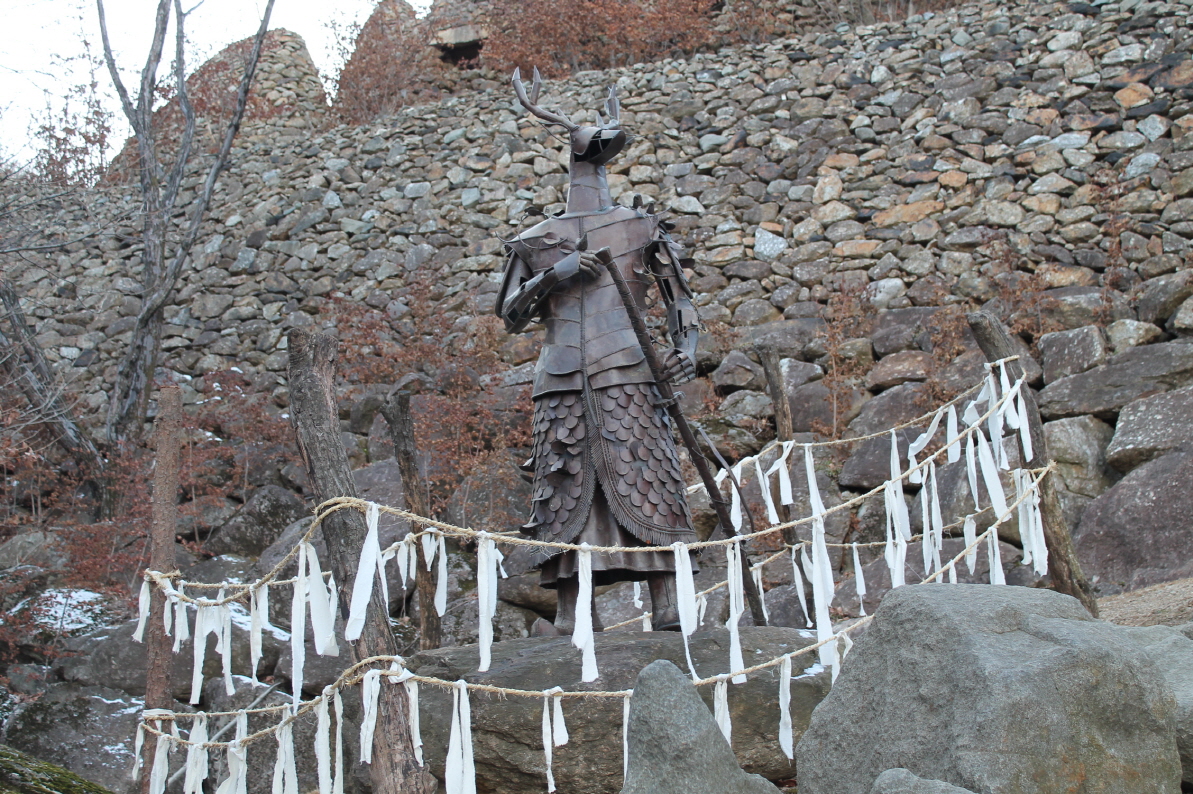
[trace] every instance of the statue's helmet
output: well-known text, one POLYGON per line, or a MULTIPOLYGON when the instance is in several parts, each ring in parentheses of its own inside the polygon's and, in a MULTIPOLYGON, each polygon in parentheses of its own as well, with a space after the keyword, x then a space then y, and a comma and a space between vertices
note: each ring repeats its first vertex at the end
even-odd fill
POLYGON ((529 96, 520 78, 520 70, 515 69, 512 80, 515 91, 521 104, 534 115, 546 121, 565 127, 569 133, 573 160, 600 165, 610 162, 626 144, 626 132, 620 128, 620 108, 615 89, 610 87, 606 105, 607 121, 602 120, 598 112, 598 125, 579 126, 562 113, 544 110, 536 103, 543 84, 539 72, 535 67, 529 96))

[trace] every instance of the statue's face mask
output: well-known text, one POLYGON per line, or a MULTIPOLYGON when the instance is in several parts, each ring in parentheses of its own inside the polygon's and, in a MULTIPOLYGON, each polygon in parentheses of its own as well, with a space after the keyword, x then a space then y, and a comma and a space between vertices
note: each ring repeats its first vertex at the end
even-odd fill
POLYGON ((573 159, 578 162, 586 162, 597 166, 606 164, 614 158, 625 145, 627 136, 620 128, 620 105, 614 88, 610 87, 605 109, 608 119, 605 123, 597 113, 598 125, 581 127, 562 113, 548 111, 537 104, 542 85, 541 78, 536 67, 532 85, 528 94, 520 78, 520 71, 516 68, 511 81, 521 104, 534 115, 552 124, 563 126, 569 133, 573 159))
POLYGON ((614 128, 582 127, 571 134, 572 151, 575 160, 587 162, 596 165, 603 165, 611 161, 624 147, 626 140, 625 130, 614 128))

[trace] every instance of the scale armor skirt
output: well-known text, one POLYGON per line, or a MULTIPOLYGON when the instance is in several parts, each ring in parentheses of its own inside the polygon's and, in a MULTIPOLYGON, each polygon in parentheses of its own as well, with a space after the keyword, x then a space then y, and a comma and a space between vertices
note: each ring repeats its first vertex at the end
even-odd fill
MULTIPOLYGON (((531 518, 522 530, 540 540, 608 546, 669 545, 676 541, 693 542, 695 538, 676 449, 666 412, 658 407, 659 395, 652 384, 625 384, 590 390, 552 393, 536 398, 533 428, 533 497, 531 518)), ((654 552, 629 552, 593 555, 594 578, 598 584, 615 581, 641 579, 651 571, 674 571, 673 556, 669 548, 654 552)), ((539 559, 545 586, 575 573, 575 553, 544 549, 539 559)))

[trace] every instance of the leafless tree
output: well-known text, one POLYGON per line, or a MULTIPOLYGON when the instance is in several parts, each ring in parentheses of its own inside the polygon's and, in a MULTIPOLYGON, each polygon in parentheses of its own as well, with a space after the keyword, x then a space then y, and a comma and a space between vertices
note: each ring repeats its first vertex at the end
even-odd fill
POLYGON ((195 134, 195 112, 188 95, 185 77, 185 24, 187 13, 179 0, 158 0, 154 32, 135 98, 130 95, 119 73, 109 39, 103 0, 96 0, 104 58, 125 115, 134 131, 142 205, 142 301, 128 348, 120 362, 108 409, 105 433, 110 444, 139 437, 145 419, 164 326, 164 310, 172 298, 181 273, 208 208, 217 179, 227 162, 242 120, 275 0, 268 0, 239 85, 237 100, 219 149, 187 217, 181 237, 173 244, 167 239, 169 223, 175 209, 195 134), (162 156, 161 130, 154 127, 154 102, 157 95, 157 77, 172 13, 174 18, 175 50, 173 69, 176 96, 185 123, 172 159, 162 156))

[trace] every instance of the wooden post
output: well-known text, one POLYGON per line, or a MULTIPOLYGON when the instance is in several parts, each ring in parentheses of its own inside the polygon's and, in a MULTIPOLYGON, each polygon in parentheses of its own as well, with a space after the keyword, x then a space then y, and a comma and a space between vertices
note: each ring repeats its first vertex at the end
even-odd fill
MULTIPOLYGON (((290 406, 292 424, 317 504, 339 496, 357 497, 356 490, 341 438, 334 384, 337 340, 329 336, 296 330, 288 334, 290 406)), ((407 698, 399 686, 385 685, 381 689, 372 764, 370 770, 373 791, 379 794, 434 794, 435 782, 431 775, 417 765, 412 752, 407 698)), ((339 588, 338 596, 341 615, 346 614, 366 529, 364 515, 353 509, 343 509, 330 514, 321 524, 328 551, 329 564, 339 588)), ((374 587, 360 640, 350 646, 353 662, 377 655, 394 656, 400 651, 388 621, 388 609, 380 587, 374 587)))
MULTIPOLYGON (((149 542, 149 569, 164 574, 176 569, 175 546, 180 459, 181 395, 177 386, 170 384, 163 387, 158 393, 158 414, 155 421, 154 443, 156 452, 151 502, 151 522, 149 542)), ((144 705, 146 709, 169 709, 173 701, 169 679, 173 664, 172 642, 165 632, 163 618, 167 606, 164 594, 156 587, 151 587, 150 613, 145 632, 147 664, 144 705)), ((152 760, 154 742, 147 742, 142 751, 142 773, 135 789, 147 794, 150 782, 148 773, 152 760)), ((164 729, 166 723, 158 722, 156 727, 164 729)))
MULTIPOLYGON (((1062 510, 1052 475, 1045 477, 1040 484, 1041 511, 1045 538, 1049 554, 1049 570, 1053 589, 1077 598, 1093 616, 1098 617, 1098 606, 1089 583, 1083 574, 1075 553, 1070 532, 1062 510)), ((988 361, 993 362, 1016 355, 1008 330, 993 314, 983 311, 966 314, 969 326, 988 361)), ((1022 391, 1027 407, 1030 434, 1034 456, 1023 464, 1031 468, 1044 468, 1050 462, 1043 427, 1034 391, 1024 384, 1022 391)), ((1018 361, 1007 362, 1007 371, 1012 381, 1023 376, 1024 370, 1018 361)))
MULTIPOLYGON (((772 399, 776 424, 776 436, 778 441, 788 441, 794 438, 794 427, 790 404, 786 392, 780 359, 775 349, 767 345, 757 345, 755 349, 762 365, 769 393, 772 399)), ((792 546, 799 541, 794 527, 789 527, 782 531, 784 542, 792 546)), ((793 506, 779 504, 785 522, 793 520, 793 506)))
MULTIPOLYGON (((381 412, 388 423, 403 484, 403 492, 407 508, 411 512, 421 516, 429 516, 429 507, 426 502, 416 463, 416 447, 410 405, 410 392, 402 390, 388 398, 381 407, 381 412)), ((417 560, 416 581, 419 603, 420 648, 424 650, 438 648, 441 641, 440 619, 434 605, 435 583, 427 567, 421 543, 416 543, 417 560)), ((412 523, 411 530, 416 529, 412 523)))

